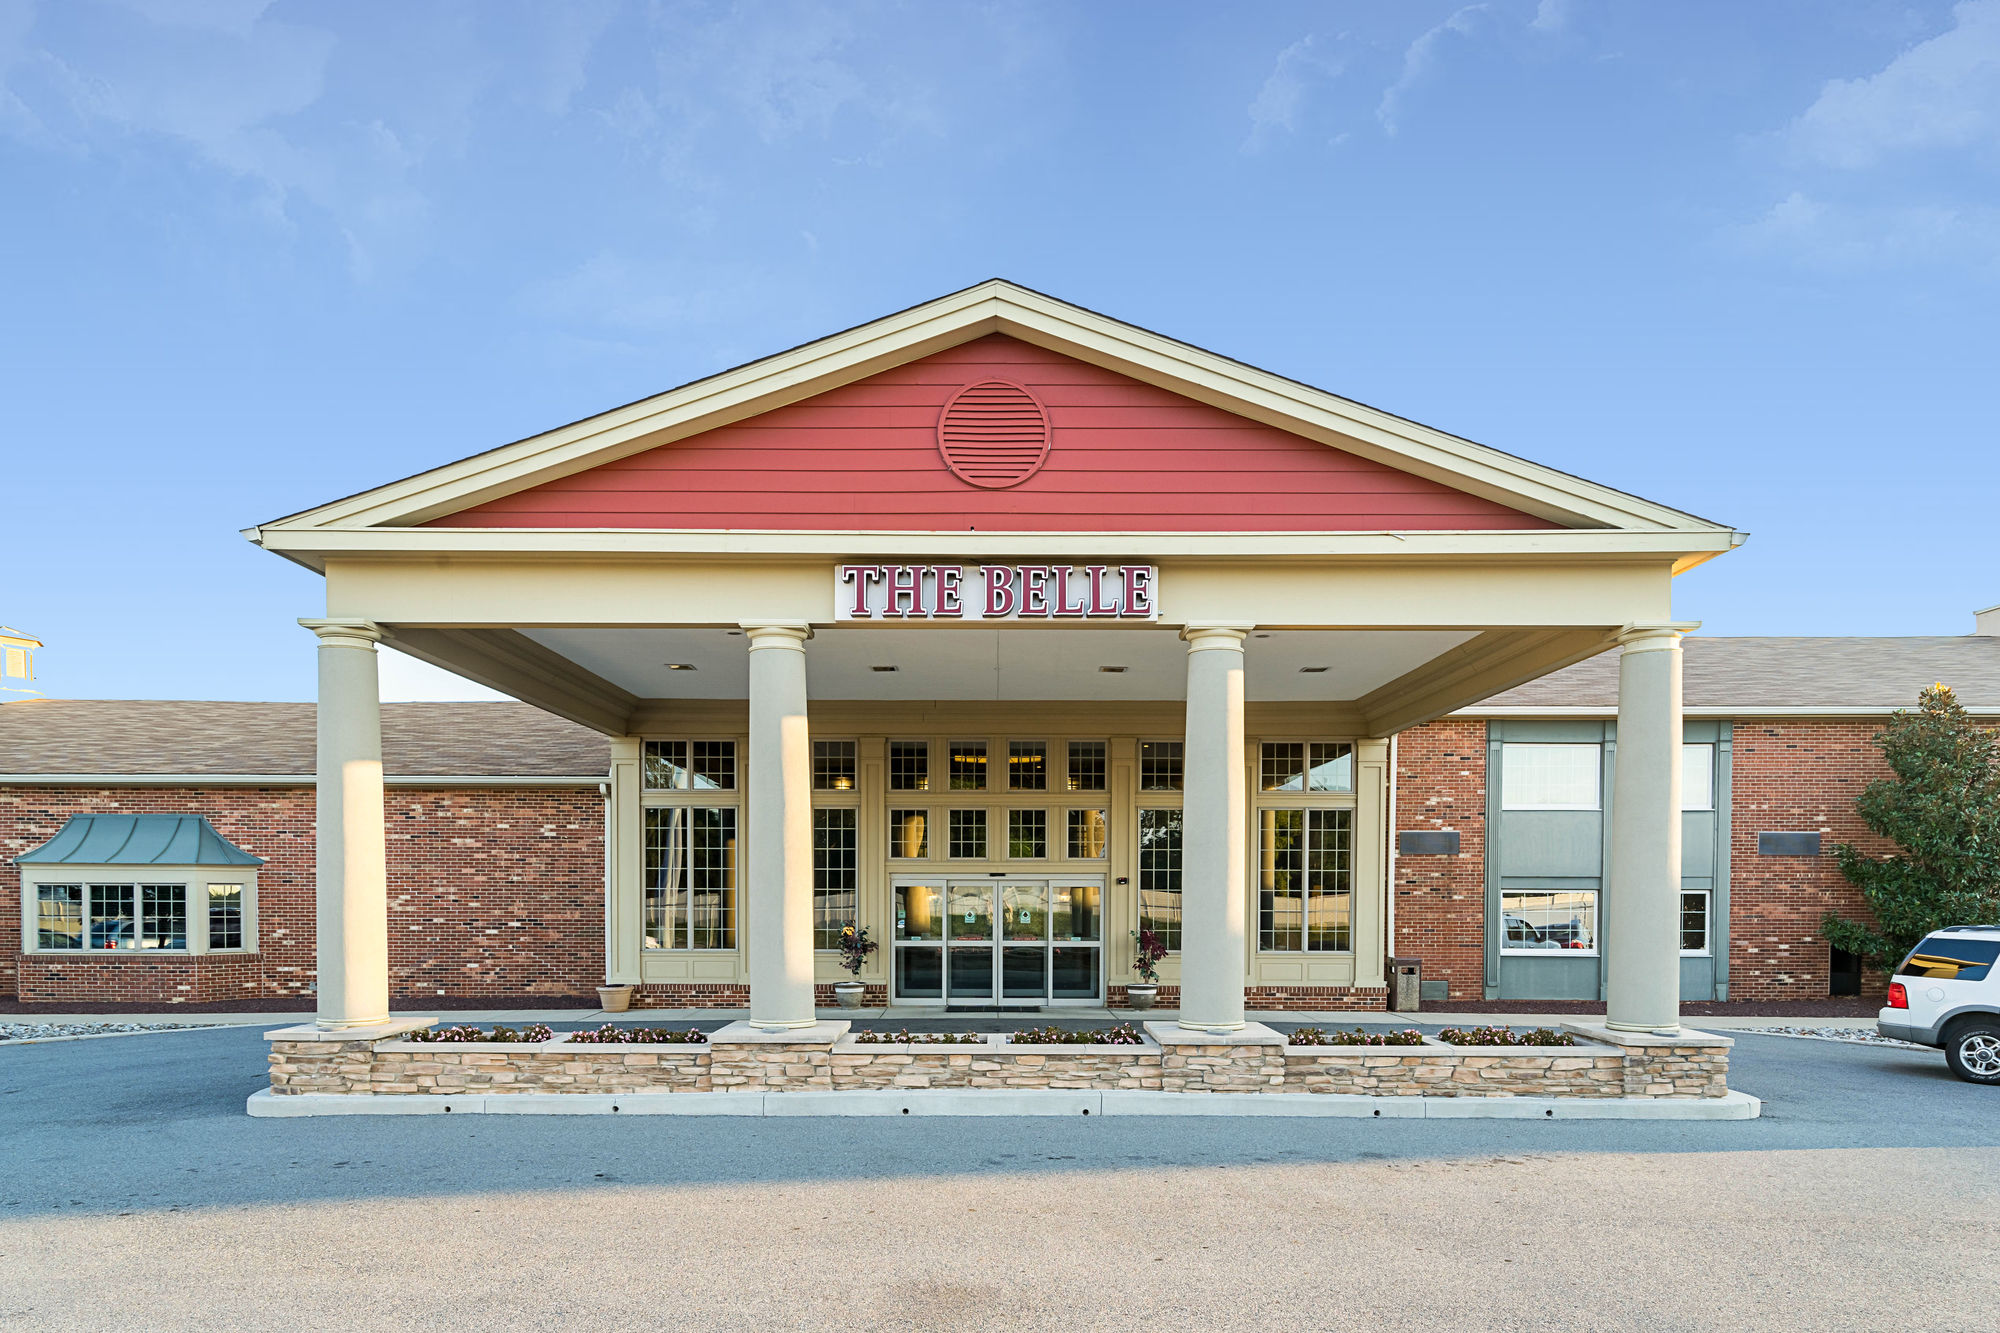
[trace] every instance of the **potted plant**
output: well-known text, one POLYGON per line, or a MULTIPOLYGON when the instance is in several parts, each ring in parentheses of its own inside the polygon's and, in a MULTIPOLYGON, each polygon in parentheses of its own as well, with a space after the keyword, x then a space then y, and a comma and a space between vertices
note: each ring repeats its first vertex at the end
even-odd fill
POLYGON ((1153 1007, 1158 991, 1157 963, 1167 954, 1167 949, 1154 931, 1149 929, 1132 931, 1135 948, 1133 967, 1141 982, 1127 987, 1128 1007, 1135 1010, 1148 1010, 1153 1007))
POLYGON ((866 928, 850 923, 842 928, 840 938, 841 966, 855 976, 855 980, 835 983, 834 989, 837 1001, 842 1009, 859 1009, 862 1004, 865 988, 858 978, 869 956, 880 946, 869 938, 866 928))
POLYGON ((608 983, 596 987, 601 1009, 607 1012, 625 1012, 629 1010, 632 994, 635 988, 632 984, 608 983))

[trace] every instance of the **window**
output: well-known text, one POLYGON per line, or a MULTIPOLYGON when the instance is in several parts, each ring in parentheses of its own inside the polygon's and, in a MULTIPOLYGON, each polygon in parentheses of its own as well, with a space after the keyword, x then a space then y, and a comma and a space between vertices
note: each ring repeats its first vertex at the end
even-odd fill
POLYGON ((838 949, 843 926, 857 922, 858 858, 857 854, 858 810, 851 808, 814 809, 814 932, 816 949, 838 949))
POLYGON ((1047 811, 1043 809, 1017 809, 1009 811, 1009 857, 1015 859, 1046 859, 1048 855, 1047 811))
POLYGON ((983 809, 949 811, 948 821, 949 856, 956 859, 985 859, 987 855, 987 811, 983 809))
POLYGON ((908 791, 929 791, 928 743, 923 741, 891 741, 888 747, 889 783, 891 790, 908 791))
POLYGON ((1181 946, 1182 894, 1182 812, 1178 809, 1143 809, 1138 810, 1138 851, 1137 864, 1139 929, 1154 931, 1168 950, 1177 951, 1181 946))
POLYGON ((1714 808, 1714 745, 1706 743, 1681 745, 1682 811, 1706 811, 1714 808))
POLYGON ((1268 792, 1347 792, 1353 789, 1352 766, 1352 747, 1345 743, 1323 742, 1266 742, 1261 745, 1260 758, 1261 789, 1268 792))
POLYGON ((952 742, 949 747, 949 789, 954 790, 982 790, 986 789, 987 754, 985 741, 952 742))
POLYGON ((1099 809, 1072 809, 1067 812, 1067 855, 1072 859, 1103 859, 1107 852, 1107 812, 1099 809))
POLYGON ((1710 895, 1707 890, 1682 890, 1680 897, 1680 953, 1689 956, 1706 956, 1709 952, 1709 909, 1710 895))
POLYGON ((1047 746, 1041 742, 1010 741, 1009 746, 1009 791, 1043 791, 1047 789, 1047 746))
POLYGON ((94 949, 138 948, 134 909, 136 886, 129 884, 91 884, 89 888, 91 917, 88 947, 94 949))
POLYGON ((141 910, 139 947, 150 949, 168 949, 183 950, 187 948, 187 897, 185 884, 168 885, 141 885, 139 895, 141 910))
POLYGON ((733 807, 655 807, 646 811, 646 840, 644 941, 647 948, 731 949, 735 947, 737 812, 733 807))
POLYGON ((1597 950, 1596 931, 1597 897, 1596 891, 1554 891, 1532 890, 1502 892, 1502 952, 1513 954, 1541 954, 1551 951, 1568 951, 1593 955, 1597 950))
POLYGON ((234 950, 243 948, 243 887, 239 884, 209 884, 207 888, 208 898, 208 945, 211 950, 234 950))
POLYGON ((1141 742, 1140 747, 1140 789, 1148 791, 1179 791, 1183 787, 1184 742, 1141 742))
POLYGON ((42 884, 37 889, 37 949, 82 949, 84 945, 83 886, 79 884, 42 884))
POLYGON ((1069 741, 1068 746, 1067 789, 1076 792, 1107 790, 1107 749, 1105 741, 1069 741))
POLYGON ((1966 938, 1943 934, 1932 934, 1923 939, 1907 958, 1897 967, 1895 975, 1951 980, 1980 981, 1987 979, 1994 964, 2000 960, 2000 941, 1966 938))
POLYGON ((1506 743, 1502 747, 1502 806, 1508 810, 1596 810, 1600 808, 1601 745, 1589 744, 1506 743))
POLYGON ((1352 949, 1352 812, 1344 809, 1265 809, 1260 811, 1259 949, 1266 952, 1346 952, 1352 949))
POLYGON ((922 859, 929 857, 928 832, 928 811, 923 809, 892 809, 889 813, 889 833, 890 855, 893 859, 922 859))
POLYGON ((831 791, 853 791, 857 780, 856 743, 850 740, 842 741, 813 741, 813 785, 816 790, 831 791))
POLYGON ((735 742, 727 740, 688 741, 684 740, 655 740, 645 742, 643 762, 644 785, 647 790, 735 790, 735 742))

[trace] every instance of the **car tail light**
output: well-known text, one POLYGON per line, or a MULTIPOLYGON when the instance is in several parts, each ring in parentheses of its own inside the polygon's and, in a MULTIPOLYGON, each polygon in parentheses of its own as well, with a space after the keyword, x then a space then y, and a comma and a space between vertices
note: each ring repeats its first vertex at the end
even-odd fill
POLYGON ((1899 982, 1890 983, 1887 995, 1887 1008, 1904 1009, 1909 1008, 1907 992, 1904 984, 1899 982))

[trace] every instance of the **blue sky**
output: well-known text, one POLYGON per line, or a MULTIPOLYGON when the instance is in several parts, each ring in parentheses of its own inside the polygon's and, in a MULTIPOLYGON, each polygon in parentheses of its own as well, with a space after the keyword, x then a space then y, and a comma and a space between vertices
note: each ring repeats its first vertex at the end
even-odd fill
MULTIPOLYGON (((68 697, 310 698, 318 579, 245 543, 240 528, 502 443, 997 274, 1424 422, 1750 530, 1749 546, 1678 581, 1677 612, 1721 634, 1959 634, 2000 592, 1992 533, 2000 338, 2000 2, 1490 0, 1475 4, 852 3, 291 3, 286 0, 0 0, 0 523, 0 620, 42 636, 41 688, 68 697)), ((387 697, 468 694, 412 665, 390 665, 387 697)))

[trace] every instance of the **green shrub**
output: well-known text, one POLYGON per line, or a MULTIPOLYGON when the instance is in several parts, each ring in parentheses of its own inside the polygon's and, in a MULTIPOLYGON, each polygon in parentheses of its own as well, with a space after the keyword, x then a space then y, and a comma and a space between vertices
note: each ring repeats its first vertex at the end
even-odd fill
POLYGON ((709 1040, 699 1028, 680 1031, 663 1028, 623 1028, 607 1023, 594 1030, 581 1030, 571 1033, 567 1039, 569 1044, 702 1044, 709 1040))
POLYGON ((893 1032, 859 1031, 852 1034, 856 1042, 862 1044, 962 1045, 984 1045, 986 1040, 983 1034, 970 1032, 952 1033, 948 1032, 916 1033, 904 1029, 893 1032))
POLYGON ((1415 1028, 1389 1031, 1354 1028, 1329 1032, 1316 1027, 1301 1027, 1289 1035, 1288 1044, 1302 1046, 1420 1046, 1423 1042, 1422 1034, 1415 1028))
POLYGON ((1577 1045, 1576 1040, 1571 1034, 1547 1028, 1537 1028, 1520 1034, 1508 1027, 1483 1026, 1469 1029, 1447 1028, 1436 1034, 1440 1040, 1455 1046, 1553 1046, 1564 1047, 1577 1045))
POLYGON ((1054 1026, 1018 1030, 1011 1035, 1011 1042, 1018 1045, 1045 1044, 1144 1045, 1145 1037, 1135 1026, 1129 1023, 1120 1023, 1107 1028, 1081 1031, 1064 1029, 1054 1026))
POLYGON ((488 1032, 472 1025, 459 1025, 438 1029, 419 1030, 408 1035, 407 1039, 416 1042, 441 1043, 539 1043, 551 1040, 555 1033, 546 1024, 533 1024, 521 1030, 498 1024, 488 1032))

